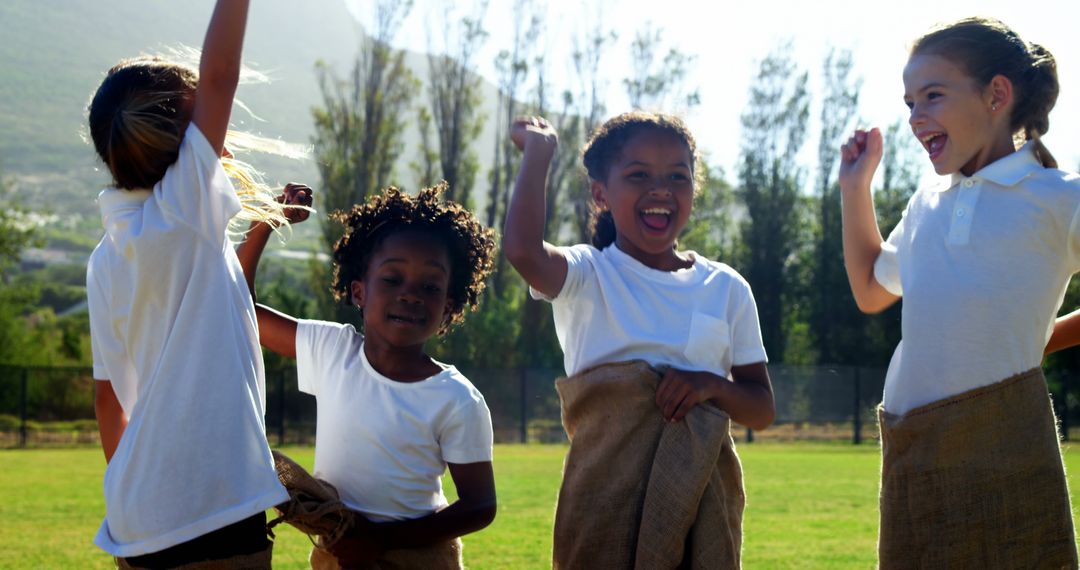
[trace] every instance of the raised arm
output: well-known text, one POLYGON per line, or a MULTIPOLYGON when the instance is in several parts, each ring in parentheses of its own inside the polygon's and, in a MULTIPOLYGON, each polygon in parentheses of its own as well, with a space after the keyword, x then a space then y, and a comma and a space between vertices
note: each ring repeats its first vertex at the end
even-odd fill
MULTIPOLYGON (((285 357, 295 358, 295 342, 297 322, 295 318, 257 303, 257 297, 255 283, 258 264, 270 234, 274 230, 264 222, 254 222, 250 228, 243 243, 239 247, 236 252, 243 270, 249 290, 256 305, 260 342, 266 348, 285 357)), ((289 206, 310 206, 312 199, 312 191, 308 186, 288 183, 279 199, 289 206)), ((286 215, 291 223, 298 223, 307 219, 309 210, 302 208, 286 208, 286 215)))
POLYGON ((249 4, 248 0, 218 0, 216 5, 203 43, 192 120, 207 139, 217 154, 221 154, 223 147, 241 67, 241 56, 249 4))
POLYGON ((502 247, 504 255, 529 285, 546 296, 555 297, 561 290, 567 274, 567 262, 561 253, 552 245, 544 241, 546 210, 545 194, 548 170, 557 145, 557 134, 548 122, 541 118, 533 117, 516 119, 511 128, 510 136, 515 145, 524 152, 514 190, 506 216, 502 247))
POLYGON ((875 128, 869 131, 858 130, 841 149, 841 163, 839 171, 839 181, 842 199, 843 245, 845 265, 853 295, 860 310, 866 313, 877 313, 887 308, 900 298, 883 287, 874 276, 874 264, 881 251, 882 237, 878 226, 870 187, 872 177, 883 155, 883 142, 881 132, 875 128))

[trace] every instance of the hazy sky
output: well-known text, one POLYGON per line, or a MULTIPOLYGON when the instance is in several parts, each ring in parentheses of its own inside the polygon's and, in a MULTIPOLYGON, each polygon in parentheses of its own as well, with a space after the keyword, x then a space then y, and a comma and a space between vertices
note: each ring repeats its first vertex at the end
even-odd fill
MULTIPOLYGON (((1051 128, 1044 141, 1065 168, 1076 170, 1080 162, 1080 2, 1074 0, 1044 0, 1036 3, 1011 0, 913 0, 886 3, 845 0, 792 1, 760 0, 734 2, 607 0, 603 24, 619 35, 618 44, 607 53, 604 79, 609 87, 608 114, 629 109, 621 79, 627 75, 629 44, 637 30, 648 22, 663 30, 665 44, 697 57, 689 83, 700 88, 701 105, 685 116, 700 144, 731 177, 739 153, 740 131, 739 117, 746 102, 749 85, 760 59, 786 40, 792 40, 800 67, 809 71, 812 91, 828 46, 853 50, 857 74, 863 78, 860 105, 861 124, 883 126, 906 117, 901 76, 908 44, 934 24, 976 14, 1000 18, 1026 40, 1044 45, 1057 59, 1061 89, 1060 99, 1050 118, 1051 128)), ((543 44, 558 63, 550 69, 556 82, 567 81, 571 35, 598 18, 597 1, 551 0, 546 2, 549 26, 543 44)), ((490 35, 478 60, 481 73, 491 76, 496 52, 510 45, 513 0, 496 0, 489 4, 485 26, 490 35)), ((397 38, 399 46, 418 51, 427 51, 426 25, 444 20, 444 0, 418 0, 397 38)), ((363 23, 370 18, 373 0, 346 0, 363 23)), ((801 159, 812 165, 816 140, 810 140, 801 159)), ((470 2, 454 1, 458 16, 465 15, 470 2)), ((815 118, 820 110, 813 101, 811 113, 815 118)))

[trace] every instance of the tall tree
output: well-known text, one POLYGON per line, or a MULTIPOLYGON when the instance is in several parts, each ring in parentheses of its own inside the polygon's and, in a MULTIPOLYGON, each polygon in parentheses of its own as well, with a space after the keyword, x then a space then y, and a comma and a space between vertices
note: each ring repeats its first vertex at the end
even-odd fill
MULTIPOLYGON (((607 89, 607 74, 604 67, 605 57, 609 49, 618 39, 617 33, 604 26, 604 13, 611 7, 605 2, 594 3, 595 11, 591 18, 572 38, 573 51, 572 56, 574 87, 571 91, 574 102, 574 114, 581 118, 579 133, 581 138, 573 148, 577 149, 601 123, 607 111, 605 104, 607 89)), ((590 223, 592 216, 593 202, 586 178, 579 187, 568 192, 567 209, 573 224, 573 233, 577 241, 587 243, 591 241, 590 223)), ((563 146, 568 146, 565 136, 563 146)))
MULTIPOLYGON (((313 109, 315 124, 314 146, 323 182, 320 196, 327 210, 345 210, 387 185, 395 163, 402 150, 401 135, 405 122, 404 110, 410 102, 417 84, 415 77, 406 64, 404 52, 393 48, 391 44, 396 32, 411 8, 411 2, 380 0, 374 6, 376 14, 374 31, 362 38, 359 53, 348 77, 341 80, 324 61, 316 65, 323 106, 313 109)), ((327 244, 332 246, 340 234, 340 229, 324 228, 327 244)))
MULTIPOLYGON (((375 11, 375 30, 363 37, 357 58, 348 77, 342 80, 323 62, 316 65, 323 106, 313 109, 315 127, 314 146, 323 186, 317 196, 326 212, 346 210, 391 183, 393 168, 403 149, 402 137, 407 109, 419 82, 406 64, 404 52, 393 48, 391 42, 411 8, 411 1, 377 0, 373 7, 375 11)), ((313 279, 321 313, 326 317, 350 321, 355 319, 355 312, 337 307, 328 294, 329 269, 321 264, 313 265, 313 279)), ((342 234, 342 229, 333 223, 324 223, 322 233, 327 249, 331 249, 342 234)))
POLYGON ((696 57, 682 52, 673 46, 660 58, 664 48, 664 44, 661 30, 653 27, 651 23, 647 23, 637 31, 631 45, 631 75, 623 80, 631 106, 636 109, 665 110, 680 112, 693 108, 700 103, 699 89, 688 86, 686 82, 696 57))
POLYGON ((446 198, 469 206, 479 166, 476 154, 471 145, 479 136, 486 118, 480 111, 482 100, 482 79, 476 71, 476 57, 488 34, 482 26, 487 8, 487 0, 481 0, 473 6, 473 14, 459 18, 452 12, 451 3, 444 4, 445 12, 441 18, 442 46, 436 48, 433 30, 428 27, 428 91, 438 146, 437 152, 443 179, 449 183, 446 198))
POLYGON ((797 208, 804 172, 795 159, 805 141, 809 108, 806 72, 800 71, 794 61, 790 43, 777 49, 762 60, 750 90, 750 100, 741 118, 743 143, 739 169, 739 195, 746 209, 746 216, 741 226, 743 271, 755 293, 765 347, 774 359, 782 359, 785 353, 784 323, 786 295, 790 291, 789 264, 797 249, 804 246, 803 221, 797 208))
POLYGON ((857 113, 861 78, 852 78, 853 60, 851 51, 830 49, 823 63, 821 81, 823 91, 820 112, 820 137, 818 143, 818 168, 816 184, 818 215, 811 289, 813 298, 810 303, 810 327, 819 362, 827 364, 849 364, 858 359, 858 351, 864 318, 857 308, 851 295, 843 260, 843 252, 840 191, 835 177, 841 143, 848 136, 857 113))

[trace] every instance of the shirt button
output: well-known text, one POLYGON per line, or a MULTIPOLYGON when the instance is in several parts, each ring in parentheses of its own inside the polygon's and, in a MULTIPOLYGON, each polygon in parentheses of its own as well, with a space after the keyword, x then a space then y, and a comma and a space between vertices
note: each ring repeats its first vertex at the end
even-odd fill
POLYGON ((968 180, 964 180, 963 184, 965 188, 970 188, 974 185, 974 181, 970 179, 966 179, 968 180))
POLYGON ((958 217, 963 217, 965 213, 964 209, 961 208, 956 211, 957 218, 958 217))

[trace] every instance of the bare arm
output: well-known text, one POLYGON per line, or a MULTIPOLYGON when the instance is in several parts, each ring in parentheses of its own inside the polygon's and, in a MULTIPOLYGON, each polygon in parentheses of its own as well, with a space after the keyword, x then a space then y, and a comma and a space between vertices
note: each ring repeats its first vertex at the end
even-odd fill
MULTIPOLYGON (((251 225, 244 241, 237 250, 237 256, 240 262, 253 302, 256 302, 256 311, 261 345, 278 354, 295 359, 295 343, 297 322, 295 318, 257 303, 257 296, 255 284, 258 264, 272 229, 269 225, 263 222, 256 222, 251 225)), ((280 200, 291 206, 310 206, 312 199, 312 190, 304 184, 286 184, 280 200)), ((286 215, 290 223, 299 223, 307 219, 310 210, 299 208, 286 208, 286 215)))
POLYGON ((555 297, 561 290, 567 274, 567 262, 561 253, 552 245, 544 241, 546 210, 545 194, 548 170, 557 145, 557 135, 554 130, 545 120, 536 117, 515 119, 511 129, 511 137, 516 146, 524 152, 514 190, 506 216, 502 248, 507 259, 530 286, 548 297, 555 297))
POLYGON ((417 519, 361 525, 353 533, 334 545, 332 551, 343 567, 357 565, 374 560, 385 550, 422 547, 448 540, 485 528, 494 520, 497 508, 493 470, 490 461, 465 464, 447 464, 459 498, 444 509, 417 519))
POLYGON ((249 0, 217 0, 203 44, 199 70, 199 79, 195 97, 192 120, 207 139, 216 154, 221 155, 230 117, 232 104, 239 78, 243 40, 245 32, 249 0))
POLYGON ((841 149, 842 158, 839 177, 842 199, 843 239, 844 260, 853 295, 860 310, 866 313, 877 313, 887 308, 900 298, 883 287, 874 276, 874 264, 881 251, 882 238, 877 222, 870 186, 873 175, 882 157, 883 143, 880 131, 876 128, 869 131, 857 131, 841 149))
POLYGON ((95 413, 98 423, 100 439, 107 463, 109 462, 114 454, 126 427, 128 421, 112 387, 111 381, 98 379, 95 383, 95 413))
POLYGON ((761 430, 771 425, 775 418, 775 407, 771 383, 765 363, 760 362, 746 365, 733 366, 731 370, 732 380, 707 372, 692 372, 670 369, 666 372, 657 389, 656 402, 664 417, 670 421, 680 421, 695 406, 704 401, 710 401, 728 414, 735 421, 752 429, 761 430))
POLYGON ((1053 332, 1044 351, 1044 355, 1048 355, 1054 352, 1075 346, 1080 344, 1080 309, 1065 316, 1056 319, 1053 332))

